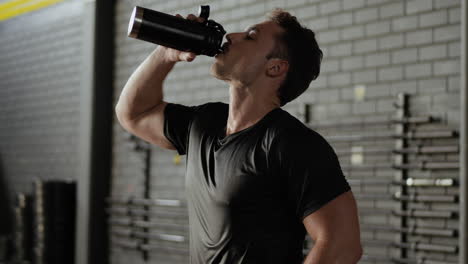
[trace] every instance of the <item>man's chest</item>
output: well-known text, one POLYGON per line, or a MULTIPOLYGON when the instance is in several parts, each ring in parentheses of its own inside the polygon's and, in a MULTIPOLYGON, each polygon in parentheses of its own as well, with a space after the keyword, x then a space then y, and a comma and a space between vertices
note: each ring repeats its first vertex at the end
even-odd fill
POLYGON ((262 137, 252 132, 251 134, 239 135, 221 144, 218 138, 211 135, 201 138, 189 153, 187 165, 186 182, 187 191, 193 195, 202 196, 207 199, 220 203, 230 204, 247 200, 256 199, 261 196, 272 191, 272 187, 275 183, 269 168, 267 150, 263 141, 262 137))

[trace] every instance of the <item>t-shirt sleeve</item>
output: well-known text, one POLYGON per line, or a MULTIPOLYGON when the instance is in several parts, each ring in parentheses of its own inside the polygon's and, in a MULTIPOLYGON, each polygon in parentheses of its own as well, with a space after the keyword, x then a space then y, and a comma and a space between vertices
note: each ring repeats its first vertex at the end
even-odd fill
POLYGON ((281 138, 277 155, 278 159, 280 182, 284 183, 286 187, 287 202, 294 210, 297 218, 301 221, 310 214, 316 211, 329 202, 341 194, 351 189, 343 173, 337 156, 330 144, 320 134, 310 130, 303 136, 297 136, 293 139, 286 137, 281 138))
POLYGON ((164 134, 167 139, 171 142, 176 149, 179 155, 185 155, 187 151, 188 140, 191 126, 193 120, 200 110, 201 106, 186 106, 179 104, 172 103, 168 103, 165 108, 164 113, 164 134))

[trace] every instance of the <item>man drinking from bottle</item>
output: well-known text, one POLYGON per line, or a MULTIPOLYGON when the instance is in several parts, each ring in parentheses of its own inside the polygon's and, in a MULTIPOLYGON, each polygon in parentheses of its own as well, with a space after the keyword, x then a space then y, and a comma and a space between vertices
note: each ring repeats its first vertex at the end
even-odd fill
MULTIPOLYGON (((296 18, 283 10, 275 8, 266 20, 248 27, 245 31, 227 34, 222 53, 217 55, 211 67, 211 75, 228 83, 229 103, 212 102, 194 106, 189 106, 163 101, 163 82, 175 64, 181 61, 191 62, 196 58, 195 54, 159 46, 132 74, 121 93, 116 109, 117 119, 126 130, 157 146, 177 151, 181 155, 187 155, 186 187, 189 215, 190 249, 190 264, 218 263, 229 264, 356 264, 362 255, 356 203, 333 149, 324 138, 281 108, 304 92, 319 75, 322 53, 316 41, 314 32, 300 25, 296 18), (304 260, 302 251, 306 234, 316 242, 304 260)), ((203 21, 190 14, 187 19, 203 21)))

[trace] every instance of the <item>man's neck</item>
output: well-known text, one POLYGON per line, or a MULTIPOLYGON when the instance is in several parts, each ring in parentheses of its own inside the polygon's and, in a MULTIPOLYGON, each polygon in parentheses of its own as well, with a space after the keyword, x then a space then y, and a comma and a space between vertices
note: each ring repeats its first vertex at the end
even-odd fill
POLYGON ((238 87, 230 86, 230 92, 229 113, 226 130, 226 136, 237 132, 252 126, 263 118, 267 114, 274 109, 280 107, 278 103, 275 95, 263 92, 262 89, 250 89, 246 87, 238 87))

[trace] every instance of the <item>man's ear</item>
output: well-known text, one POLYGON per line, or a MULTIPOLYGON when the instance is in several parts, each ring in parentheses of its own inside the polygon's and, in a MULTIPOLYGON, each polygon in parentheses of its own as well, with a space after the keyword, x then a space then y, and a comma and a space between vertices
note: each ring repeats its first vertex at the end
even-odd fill
POLYGON ((272 77, 278 77, 284 75, 282 74, 287 74, 289 68, 289 64, 288 61, 281 59, 277 58, 273 58, 268 60, 266 72, 267 76, 272 77))

